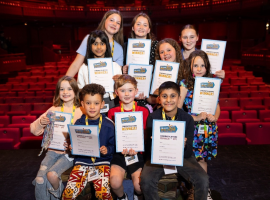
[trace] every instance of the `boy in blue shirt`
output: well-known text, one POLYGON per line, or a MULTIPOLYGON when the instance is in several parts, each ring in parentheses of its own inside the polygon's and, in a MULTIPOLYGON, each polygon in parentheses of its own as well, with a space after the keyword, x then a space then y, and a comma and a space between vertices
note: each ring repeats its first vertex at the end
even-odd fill
POLYGON ((99 125, 99 129, 100 149, 101 154, 100 158, 93 158, 85 156, 75 156, 74 161, 75 165, 71 173, 66 187, 63 193, 62 198, 64 200, 70 199, 74 199, 82 192, 86 185, 88 181, 93 181, 96 192, 95 195, 97 199, 102 199, 111 200, 113 199, 110 192, 110 184, 109 180, 110 176, 110 162, 112 158, 115 151, 115 134, 114 123, 108 118, 104 114, 100 114, 100 110, 104 107, 103 95, 105 94, 105 90, 103 86, 96 84, 89 84, 84 86, 81 92, 81 103, 84 109, 85 109, 86 115, 83 114, 82 117, 75 122, 75 125, 99 125), (99 177, 94 180, 88 180, 88 173, 93 174, 97 168, 99 173, 99 177))
POLYGON ((178 173, 184 178, 191 181, 194 186, 194 200, 206 200, 208 192, 208 176, 196 160, 194 156, 193 149, 192 145, 194 136, 194 122, 192 117, 183 110, 178 108, 177 106, 180 100, 180 88, 176 83, 168 81, 160 85, 159 90, 159 99, 161 107, 149 115, 147 122, 147 134, 148 138, 147 153, 146 152, 148 158, 146 162, 142 171, 141 178, 141 188, 144 194, 145 200, 159 200, 157 184, 158 182, 164 174, 164 169, 162 165, 152 164, 150 162, 152 138, 152 127, 154 119, 163 120, 169 120, 184 121, 186 122, 185 135, 184 161, 182 167, 178 166, 176 168, 178 173))

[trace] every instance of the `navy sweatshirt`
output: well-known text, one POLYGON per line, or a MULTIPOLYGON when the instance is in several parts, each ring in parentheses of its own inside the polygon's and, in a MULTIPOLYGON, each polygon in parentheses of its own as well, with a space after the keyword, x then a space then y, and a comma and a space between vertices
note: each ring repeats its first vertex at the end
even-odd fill
MULTIPOLYGON (((107 148, 107 152, 108 151, 106 155, 104 155, 100 153, 100 158, 96 158, 95 163, 99 164, 100 165, 104 164, 109 165, 115 151, 115 130, 114 123, 108 118, 103 114, 102 115, 102 123, 99 136, 100 143, 100 147, 104 146, 107 148)), ((85 156, 75 156, 74 161, 75 165, 82 164, 90 165, 92 162, 91 157, 85 156)), ((85 119, 86 117, 83 113, 82 117, 75 122, 75 125, 85 125, 85 119)), ((88 124, 91 125, 99 125, 99 118, 95 120, 89 120, 88 118, 88 124)))

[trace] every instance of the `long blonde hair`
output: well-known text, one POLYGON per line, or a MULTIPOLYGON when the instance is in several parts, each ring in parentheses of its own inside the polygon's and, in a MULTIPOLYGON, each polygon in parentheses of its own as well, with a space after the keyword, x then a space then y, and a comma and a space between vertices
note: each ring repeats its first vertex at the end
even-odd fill
POLYGON ((97 30, 100 30, 105 31, 105 22, 108 17, 113 14, 117 14, 119 15, 121 19, 120 28, 118 32, 113 35, 113 39, 117 42, 122 46, 124 45, 123 32, 123 18, 120 12, 120 11, 113 9, 108 11, 104 14, 104 15, 98 27, 97 26, 97 30))

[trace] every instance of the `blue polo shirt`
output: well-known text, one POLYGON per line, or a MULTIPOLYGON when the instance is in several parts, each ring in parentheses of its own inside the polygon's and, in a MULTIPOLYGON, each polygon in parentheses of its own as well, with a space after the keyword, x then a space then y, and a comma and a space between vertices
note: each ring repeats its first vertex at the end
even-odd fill
MULTIPOLYGON (((114 42, 114 48, 113 61, 117 63, 121 66, 123 66, 123 49, 121 45, 115 41, 114 42)), ((80 46, 77 51, 77 53, 78 53, 84 56, 86 55, 87 47, 87 43, 89 35, 89 33, 83 40, 80 46)), ((112 47, 112 43, 110 43, 111 49, 112 47)))

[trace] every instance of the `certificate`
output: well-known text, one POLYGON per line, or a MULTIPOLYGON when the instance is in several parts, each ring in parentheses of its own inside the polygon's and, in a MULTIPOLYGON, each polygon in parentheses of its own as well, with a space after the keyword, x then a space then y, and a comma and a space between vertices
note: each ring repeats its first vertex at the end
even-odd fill
POLYGON ((157 90, 161 84, 167 81, 169 81, 176 82, 177 80, 179 67, 179 63, 174 62, 170 62, 158 60, 156 60, 156 62, 154 72, 151 89, 150 94, 156 94, 157 90))
POLYGON ((114 83, 114 82, 112 78, 114 73, 113 72, 113 67, 112 58, 94 58, 92 59, 88 59, 88 65, 89 79, 89 83, 94 83, 102 85, 105 89, 106 92, 114 92, 114 87, 113 89, 114 83))
POLYGON ((150 39, 128 39, 127 54, 126 64, 128 65, 132 63, 137 64, 144 64, 148 65, 150 60, 151 41, 150 39))
POLYGON ((221 79, 217 78, 197 77, 195 79, 193 96, 191 113, 198 114, 202 112, 206 112, 206 113, 214 115, 216 110, 220 89, 221 79))
POLYGON ((50 148, 58 150, 65 150, 64 147, 64 142, 66 141, 66 137, 68 134, 68 124, 70 124, 71 123, 72 115, 71 113, 67 113, 55 111, 55 120, 53 130, 53 137, 49 147, 50 148))
POLYGON ((134 77, 137 81, 138 95, 137 93, 136 97, 140 95, 138 94, 144 93, 144 96, 149 97, 150 85, 152 74, 153 65, 144 65, 134 64, 130 64, 128 69, 128 73, 129 75, 134 77))
POLYGON ((144 150, 144 142, 143 119, 143 115, 142 111, 137 111, 139 112, 119 112, 115 113, 115 130, 116 148, 116 152, 122 152, 125 148, 129 149, 133 148, 132 149, 138 152, 143 152, 144 150))
POLYGON ((96 157, 100 157, 100 150, 99 133, 99 129, 97 125, 69 125, 68 127, 70 136, 70 140, 72 148, 72 149, 71 153, 74 155, 78 155, 96 157))
POLYGON ((215 74, 215 72, 222 69, 226 45, 226 41, 213 40, 203 39, 202 38, 201 50, 202 50, 207 53, 211 66, 211 73, 214 74, 215 74))
POLYGON ((185 130, 186 122, 184 121, 159 120, 158 120, 153 120, 152 139, 151 162, 153 164, 166 165, 179 166, 183 166, 184 152, 184 148, 185 130))

